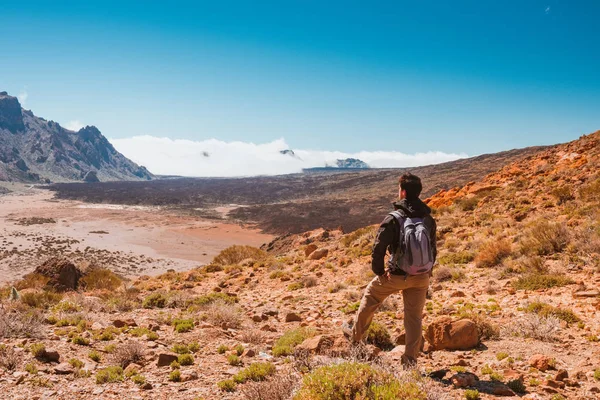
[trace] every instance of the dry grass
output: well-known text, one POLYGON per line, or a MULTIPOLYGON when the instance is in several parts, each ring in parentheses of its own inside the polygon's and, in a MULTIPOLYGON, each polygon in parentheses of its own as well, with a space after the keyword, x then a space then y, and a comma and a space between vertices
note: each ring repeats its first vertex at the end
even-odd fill
POLYGON ((218 265, 222 266, 236 264, 246 259, 252 259, 256 261, 265 259, 268 255, 265 251, 251 246, 243 245, 233 245, 223 250, 213 259, 212 263, 218 265))
POLYGON ((16 369, 19 363, 19 357, 17 352, 11 347, 4 345, 0 345, 0 367, 1 367, 9 371, 12 371, 16 369))
POLYGON ((257 345, 264 345, 266 340, 266 336, 264 332, 260 330, 256 329, 250 330, 245 330, 241 332, 239 338, 243 343, 247 343, 257 345))
POLYGON ((43 321, 43 316, 38 310, 28 310, 17 304, 8 304, 0 306, 0 338, 40 338, 44 336, 43 321))
POLYGON ((226 328, 231 328, 235 329, 240 327, 242 323, 242 314, 239 308, 234 305, 221 300, 214 301, 206 306, 205 313, 207 320, 214 325, 226 328))
POLYGON ((549 255, 560 252, 565 249, 569 242, 569 233, 565 224, 559 223, 552 223, 545 220, 540 220, 532 224, 520 241, 521 253, 526 254, 549 255))
POLYGON ((504 325, 503 333, 508 336, 531 338, 543 341, 555 341, 560 328, 560 320, 553 316, 546 316, 546 317, 535 314, 526 314, 526 315, 510 324, 504 325))
POLYGON ((85 274, 85 276, 80 279, 80 284, 82 288, 88 291, 95 290, 108 290, 113 291, 120 287, 123 283, 122 279, 109 269, 103 268, 93 268, 85 274))
POLYGON ((476 266, 485 268, 489 267, 493 267, 500 264, 504 258, 508 257, 511 253, 511 244, 506 240, 493 240, 481 246, 477 255, 474 260, 476 266))
POLYGON ((117 347, 114 352, 112 356, 113 362, 118 365, 122 368, 126 368, 130 364, 143 362, 145 354, 145 350, 144 346, 140 343, 136 341, 131 340, 117 347))
POLYGON ((276 375, 267 381, 261 382, 251 382, 243 386, 242 393, 247 400, 286 400, 290 399, 293 392, 299 381, 299 378, 291 374, 279 374, 281 375, 276 375))

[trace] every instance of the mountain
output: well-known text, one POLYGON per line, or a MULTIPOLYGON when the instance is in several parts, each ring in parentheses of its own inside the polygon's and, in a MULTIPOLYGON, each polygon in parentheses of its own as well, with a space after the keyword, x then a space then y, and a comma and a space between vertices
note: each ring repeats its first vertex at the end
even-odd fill
POLYGON ((363 161, 359 159, 351 158, 348 158, 344 159, 340 159, 336 160, 336 164, 338 168, 364 169, 369 168, 370 168, 368 164, 363 161))
POLYGON ((0 92, 0 181, 40 182, 105 181, 128 180, 148 180, 154 177, 145 167, 136 164, 117 151, 95 126, 87 126, 76 132, 67 129, 54 122, 36 116, 30 111, 22 108, 17 98, 11 96, 4 92, 0 92))

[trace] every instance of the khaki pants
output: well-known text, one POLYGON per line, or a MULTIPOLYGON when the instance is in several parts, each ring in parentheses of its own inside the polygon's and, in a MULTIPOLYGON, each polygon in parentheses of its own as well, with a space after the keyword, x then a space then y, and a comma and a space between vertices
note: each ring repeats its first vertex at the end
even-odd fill
POLYGON ((376 276, 367 287, 353 325, 353 340, 357 342, 361 341, 373 318, 374 314, 382 303, 390 295, 402 291, 404 307, 404 324, 406 335, 404 359, 410 362, 416 361, 420 350, 422 337, 422 315, 430 278, 428 274, 409 276, 391 275, 389 280, 384 276, 376 276))

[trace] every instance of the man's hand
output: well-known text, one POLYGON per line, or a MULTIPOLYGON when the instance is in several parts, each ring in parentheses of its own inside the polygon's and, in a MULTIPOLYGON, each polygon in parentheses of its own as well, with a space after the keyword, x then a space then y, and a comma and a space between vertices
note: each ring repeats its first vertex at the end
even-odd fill
POLYGON ((383 275, 386 280, 389 281, 391 280, 391 274, 389 270, 388 270, 383 274, 385 275, 383 275))

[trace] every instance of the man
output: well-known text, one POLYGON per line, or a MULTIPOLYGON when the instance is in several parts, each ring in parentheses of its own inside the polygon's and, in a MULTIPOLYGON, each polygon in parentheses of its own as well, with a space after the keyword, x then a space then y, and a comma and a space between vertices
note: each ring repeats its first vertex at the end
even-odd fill
POLYGON ((353 342, 360 342, 369 326, 377 309, 388 296, 401 291, 404 305, 405 352, 401 359, 404 366, 415 366, 422 343, 422 316, 432 268, 437 254, 436 243, 436 224, 430 213, 430 208, 419 199, 422 188, 421 180, 416 176, 408 173, 401 176, 399 180, 399 193, 400 201, 394 203, 395 212, 388 214, 380 225, 373 247, 372 262, 372 270, 377 275, 370 283, 366 289, 353 325, 351 334, 353 342), (391 256, 388 262, 388 268, 384 268, 384 259, 388 250, 391 256), (423 247, 414 247, 415 243, 423 247))

